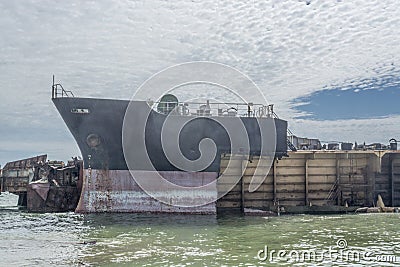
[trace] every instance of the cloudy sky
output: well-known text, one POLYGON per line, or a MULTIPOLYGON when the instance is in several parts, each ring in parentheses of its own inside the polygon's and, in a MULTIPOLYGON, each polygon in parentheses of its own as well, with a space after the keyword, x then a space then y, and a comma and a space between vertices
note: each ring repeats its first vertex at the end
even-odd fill
POLYGON ((80 153, 72 137, 51 102, 51 80, 54 73, 59 82, 79 96, 129 99, 137 87, 153 74, 174 64, 197 60, 213 61, 230 65, 250 76, 260 87, 270 103, 274 103, 276 112, 289 122, 289 126, 296 135, 329 140, 387 143, 391 137, 400 138, 400 75, 400 8, 397 0, 377 1, 314 0, 240 1, 126 1, 122 0, 66 1, 27 0, 23 1, 0 0, 0 165, 8 161, 48 152, 50 158, 64 160, 80 153))

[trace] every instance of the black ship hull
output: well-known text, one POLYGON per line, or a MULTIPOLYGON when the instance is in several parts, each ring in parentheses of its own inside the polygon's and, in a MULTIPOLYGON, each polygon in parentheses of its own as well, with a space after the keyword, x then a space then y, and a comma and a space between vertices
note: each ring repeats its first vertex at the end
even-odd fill
MULTIPOLYGON (((179 139, 180 150, 184 156, 190 160, 197 159, 200 155, 198 148, 199 142, 205 138, 212 139, 216 145, 217 152, 215 158, 209 166, 197 172, 187 172, 170 163, 162 148, 161 137, 162 126, 167 116, 151 109, 145 101, 136 101, 82 98, 70 97, 62 97, 60 98, 53 98, 53 102, 76 141, 82 154, 84 162, 84 186, 77 211, 84 212, 108 211, 115 212, 180 212, 203 213, 215 213, 215 203, 211 203, 202 207, 186 208, 161 203, 144 193, 132 177, 132 171, 139 175, 150 175, 155 171, 161 173, 164 178, 173 183, 180 183, 191 186, 200 186, 208 183, 218 178, 220 170, 220 163, 221 155, 227 153, 237 153, 237 151, 231 151, 229 137, 223 127, 209 118, 200 116, 189 121, 187 116, 176 116, 176 119, 190 122, 182 129, 179 139), (144 164, 136 163, 134 169, 128 167, 124 156, 123 145, 123 129, 124 117, 129 105, 136 105, 139 110, 146 110, 149 114, 144 135, 147 150, 153 169, 144 164)), ((239 117, 248 133, 249 149, 248 154, 258 156, 262 154, 260 129, 255 117, 239 117)), ((270 117, 264 119, 272 121, 275 128, 276 136, 275 149, 273 157, 279 158, 287 154, 287 122, 279 119, 270 117)), ((203 197, 210 200, 216 197, 217 189, 204 193, 203 197)), ((222 118, 228 123, 233 118, 222 118)))

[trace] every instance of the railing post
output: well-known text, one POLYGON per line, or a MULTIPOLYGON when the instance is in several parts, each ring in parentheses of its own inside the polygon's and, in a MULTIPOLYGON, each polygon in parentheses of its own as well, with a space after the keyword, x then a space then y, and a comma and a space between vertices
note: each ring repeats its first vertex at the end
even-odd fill
POLYGON ((55 97, 55 87, 54 89, 55 77, 53 73, 52 80, 52 99, 56 98, 55 97))

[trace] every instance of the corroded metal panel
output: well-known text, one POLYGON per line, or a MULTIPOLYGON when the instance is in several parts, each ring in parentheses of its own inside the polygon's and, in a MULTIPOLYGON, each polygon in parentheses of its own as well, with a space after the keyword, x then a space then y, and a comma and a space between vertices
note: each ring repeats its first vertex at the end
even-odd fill
MULTIPOLYGON (((171 203, 163 203, 152 197, 142 190, 131 175, 128 170, 104 170, 84 169, 84 183, 82 192, 76 212, 161 212, 180 213, 203 214, 216 214, 215 200, 217 196, 217 190, 216 185, 213 190, 195 190, 193 194, 178 190, 165 192, 161 189, 155 192, 157 199, 171 199, 171 203), (174 205, 173 199, 178 197, 184 199, 188 206, 194 205, 200 197, 210 201, 210 203, 206 205, 194 207, 179 207, 174 205)), ((209 183, 217 179, 218 173, 214 172, 194 172, 164 171, 159 173, 168 181, 175 184, 187 187, 198 187, 209 183)), ((134 176, 139 175, 150 178, 155 176, 157 172, 145 171, 134 171, 134 176)))
POLYGON ((78 188, 74 186, 56 186, 49 183, 30 183, 27 188, 27 209, 31 212, 56 212, 73 211, 77 205, 79 196, 78 188))
POLYGON ((31 182, 34 175, 34 166, 41 162, 46 162, 47 155, 41 155, 34 157, 28 158, 7 163, 4 167, 1 174, 2 181, 1 182, 1 191, 7 191, 11 193, 18 194, 25 193, 27 185, 31 182))
POLYGON ((45 163, 47 159, 47 155, 41 155, 39 156, 33 157, 25 159, 9 162, 4 166, 3 171, 7 170, 16 169, 25 169, 33 167, 36 163, 41 162, 45 163))

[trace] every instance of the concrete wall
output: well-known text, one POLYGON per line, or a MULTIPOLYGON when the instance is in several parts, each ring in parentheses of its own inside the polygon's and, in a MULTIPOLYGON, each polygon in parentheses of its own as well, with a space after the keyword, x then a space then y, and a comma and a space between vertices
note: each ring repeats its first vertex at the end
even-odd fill
MULTIPOLYGON (((267 210, 276 210, 278 206, 288 209, 292 207, 325 207, 342 206, 373 206, 379 193, 387 206, 400 206, 400 152, 378 151, 299 151, 297 152, 289 152, 289 157, 281 160, 276 160, 271 168, 259 164, 259 157, 254 157, 250 162, 246 163, 240 157, 228 155, 221 159, 221 173, 224 171, 230 158, 232 158, 233 168, 228 169, 232 176, 237 176, 244 172, 238 184, 226 195, 217 202, 218 210, 249 208, 267 210), (256 178, 261 179, 266 177, 261 186, 254 192, 249 192, 249 184, 255 172, 256 167, 262 172, 256 178)), ((225 183, 217 183, 218 190, 222 191, 233 184, 225 183)))

